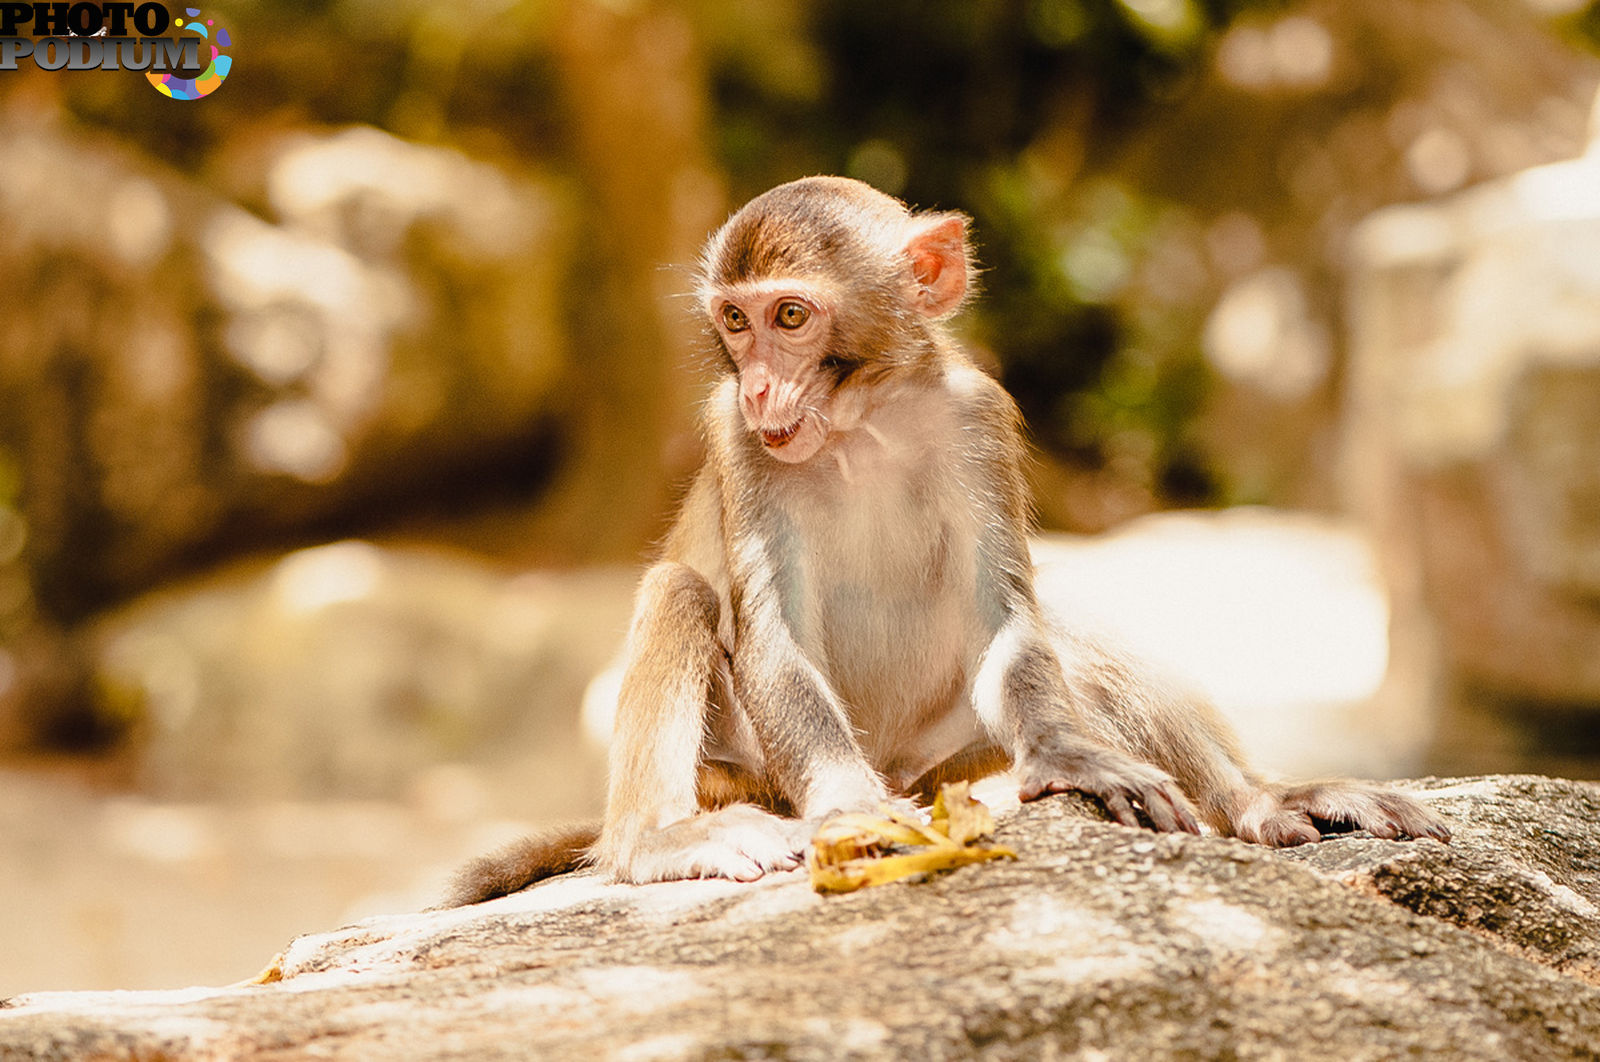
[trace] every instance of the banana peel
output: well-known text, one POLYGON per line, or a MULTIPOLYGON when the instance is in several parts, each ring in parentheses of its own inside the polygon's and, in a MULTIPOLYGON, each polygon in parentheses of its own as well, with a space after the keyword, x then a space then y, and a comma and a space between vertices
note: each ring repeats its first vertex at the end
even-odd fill
POLYGON ((879 815, 847 812, 824 821, 813 838, 808 864, 813 890, 823 893, 841 893, 1000 858, 1016 858, 1015 852, 1004 846, 978 844, 994 832, 995 822, 987 807, 971 795, 968 781, 942 785, 926 824, 910 812, 884 807, 879 815))

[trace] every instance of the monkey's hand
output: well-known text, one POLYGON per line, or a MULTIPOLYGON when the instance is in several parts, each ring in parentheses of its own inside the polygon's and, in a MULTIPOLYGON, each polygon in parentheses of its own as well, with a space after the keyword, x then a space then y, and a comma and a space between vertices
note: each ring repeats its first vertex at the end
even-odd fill
POLYGON ((645 831, 618 851, 599 851, 597 861, 619 881, 637 883, 697 878, 719 877, 751 882, 769 872, 796 869, 812 834, 809 824, 775 815, 748 804, 734 804, 714 811, 703 812, 658 829, 645 831))
POLYGON ((1113 751, 1086 744, 1042 750, 1022 757, 1019 766, 1021 801, 1028 802, 1053 793, 1077 791, 1094 796, 1102 802, 1116 822, 1141 828, 1140 809, 1157 831, 1201 833, 1198 818, 1191 802, 1168 773, 1113 751))

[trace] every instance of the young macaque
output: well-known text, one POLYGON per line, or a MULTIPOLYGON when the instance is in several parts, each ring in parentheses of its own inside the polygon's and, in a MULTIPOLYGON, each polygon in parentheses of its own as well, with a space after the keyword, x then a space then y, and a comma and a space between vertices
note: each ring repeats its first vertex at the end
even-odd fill
POLYGON ((1024 801, 1075 789, 1099 799, 1118 823, 1197 834, 1203 821, 1219 833, 1278 847, 1319 840, 1319 824, 1365 829, 1382 838, 1450 836, 1442 820, 1407 795, 1359 782, 1271 785, 1246 769, 1233 736, 1209 704, 1169 689, 1136 662, 1047 624, 1034 593, 1021 421, 1013 399, 958 348, 944 325, 968 297, 974 268, 964 215, 917 212, 857 181, 819 176, 782 185, 749 202, 709 240, 698 290, 722 370, 703 412, 707 458, 657 561, 639 588, 615 726, 604 825, 532 840, 465 868, 449 902, 475 903, 585 862, 626 883, 713 876, 745 880, 796 866, 816 822, 837 811, 872 809, 892 799, 928 800, 939 783, 1012 769, 1024 801))

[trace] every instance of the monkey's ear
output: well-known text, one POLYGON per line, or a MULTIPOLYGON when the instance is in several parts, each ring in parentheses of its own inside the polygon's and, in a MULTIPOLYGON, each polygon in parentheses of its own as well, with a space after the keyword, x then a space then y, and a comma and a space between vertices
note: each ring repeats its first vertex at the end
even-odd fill
POLYGON ((907 243, 905 252, 910 261, 913 280, 910 303, 919 313, 932 318, 944 317, 957 309, 966 295, 969 284, 970 261, 967 243, 967 219, 961 214, 941 214, 913 220, 913 231, 907 243))

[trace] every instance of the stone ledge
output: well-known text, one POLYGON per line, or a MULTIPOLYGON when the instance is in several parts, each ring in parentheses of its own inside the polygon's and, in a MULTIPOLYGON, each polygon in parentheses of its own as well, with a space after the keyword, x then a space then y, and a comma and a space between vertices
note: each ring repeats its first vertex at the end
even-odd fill
POLYGON ((1464 1059, 1571 1057, 1600 1052, 1600 991, 1592 982, 1596 908, 1600 901, 1600 786, 1523 776, 1412 783, 1456 824, 1456 842, 1397 844, 1355 834, 1283 853, 1221 839, 1147 834, 1098 821, 1088 801, 1066 796, 1027 806, 1003 820, 1000 839, 1019 850, 1019 862, 970 867, 930 881, 820 898, 797 872, 749 884, 701 880, 630 888, 575 874, 475 908, 384 917, 293 941, 279 961, 277 983, 167 992, 42 993, 15 997, 0 1007, 0 1057, 51 1059, 527 1058, 532 1057, 663 1058, 1090 1057, 1388 1057, 1408 1052, 1464 1059))

